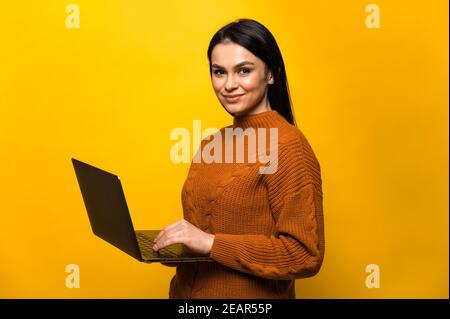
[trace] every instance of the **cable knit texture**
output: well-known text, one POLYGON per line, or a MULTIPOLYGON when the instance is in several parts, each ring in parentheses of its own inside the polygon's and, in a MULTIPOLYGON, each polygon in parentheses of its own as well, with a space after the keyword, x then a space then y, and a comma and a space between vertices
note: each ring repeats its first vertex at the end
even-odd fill
POLYGON ((210 254, 213 262, 178 263, 176 267, 176 273, 170 283, 169 298, 295 298, 295 279, 310 277, 318 273, 324 259, 324 225, 322 205, 322 186, 320 165, 307 139, 299 129, 289 123, 274 109, 260 113, 235 117, 232 124, 203 139, 196 156, 207 151, 223 160, 209 163, 203 160, 199 162, 192 161, 187 178, 182 189, 182 201, 184 218, 207 233, 216 234, 210 254), (272 151, 277 151, 278 167, 272 174, 261 174, 259 168, 269 164, 258 160, 258 146, 254 151, 244 134, 238 135, 231 146, 225 142, 225 128, 241 129, 254 128, 258 138, 258 128, 266 128, 269 137, 269 128, 278 128, 276 150, 270 148, 269 139, 264 150, 268 156, 272 151), (225 153, 231 150, 236 154, 239 139, 244 144, 245 160, 241 163, 234 157, 232 163, 225 161, 225 153), (221 140, 222 155, 219 148, 211 149, 212 142, 221 140), (248 152, 256 152, 256 162, 250 162, 248 152))

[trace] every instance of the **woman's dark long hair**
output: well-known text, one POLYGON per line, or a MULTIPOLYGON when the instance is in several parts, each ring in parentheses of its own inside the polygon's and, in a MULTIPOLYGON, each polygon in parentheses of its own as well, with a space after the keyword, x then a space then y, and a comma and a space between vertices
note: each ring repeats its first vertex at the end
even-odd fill
POLYGON ((279 48, 274 37, 268 29, 260 23, 251 19, 239 19, 226 25, 216 32, 211 40, 207 51, 209 63, 210 76, 212 76, 211 57, 212 51, 215 46, 228 40, 245 48, 264 62, 273 75, 274 79, 274 83, 268 86, 268 98, 271 106, 291 124, 296 126, 295 119, 292 110, 284 62, 279 48))

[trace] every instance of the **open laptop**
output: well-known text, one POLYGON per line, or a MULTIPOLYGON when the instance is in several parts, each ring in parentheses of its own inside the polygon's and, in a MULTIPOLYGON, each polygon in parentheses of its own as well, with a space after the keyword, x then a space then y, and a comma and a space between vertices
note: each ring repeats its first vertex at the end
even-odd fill
POLYGON ((211 261, 213 260, 208 256, 200 255, 190 251, 184 244, 175 244, 156 251, 152 249, 154 239, 161 230, 134 230, 122 186, 119 177, 115 175, 75 159, 71 158, 93 232, 97 236, 133 257, 142 262, 160 262, 169 263, 211 261))

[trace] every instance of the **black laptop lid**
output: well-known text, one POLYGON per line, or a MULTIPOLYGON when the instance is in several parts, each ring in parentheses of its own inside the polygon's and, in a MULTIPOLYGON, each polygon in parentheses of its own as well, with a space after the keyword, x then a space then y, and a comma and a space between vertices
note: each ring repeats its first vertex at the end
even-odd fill
POLYGON ((115 175, 80 161, 72 158, 73 163, 78 182, 89 218, 92 229, 94 234, 135 258, 142 261, 140 252, 125 198, 120 179, 115 175))

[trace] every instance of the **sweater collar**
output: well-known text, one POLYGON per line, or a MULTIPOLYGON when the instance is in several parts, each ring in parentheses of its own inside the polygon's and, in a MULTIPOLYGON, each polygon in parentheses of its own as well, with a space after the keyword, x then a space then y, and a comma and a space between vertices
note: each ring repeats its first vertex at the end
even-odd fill
POLYGON ((233 128, 239 127, 243 129, 250 127, 255 127, 253 128, 262 127, 276 127, 283 122, 287 122, 276 110, 272 109, 272 110, 262 112, 254 114, 249 114, 238 116, 234 116, 233 121, 233 128))

